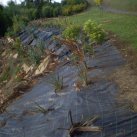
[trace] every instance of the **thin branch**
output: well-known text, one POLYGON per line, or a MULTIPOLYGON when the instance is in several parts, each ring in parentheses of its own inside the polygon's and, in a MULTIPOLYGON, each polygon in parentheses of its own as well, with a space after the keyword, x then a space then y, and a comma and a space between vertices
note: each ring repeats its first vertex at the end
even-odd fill
POLYGON ((72 127, 74 124, 73 122, 71 110, 70 109, 69 114, 72 127))

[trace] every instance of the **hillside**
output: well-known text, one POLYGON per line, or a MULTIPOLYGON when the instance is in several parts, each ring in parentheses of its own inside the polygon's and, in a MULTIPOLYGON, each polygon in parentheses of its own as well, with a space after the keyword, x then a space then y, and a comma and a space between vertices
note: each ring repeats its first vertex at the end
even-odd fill
MULTIPOLYGON (((27 4, 16 5, 16 3, 11 3, 8 8, 13 10, 18 7, 17 15, 13 12, 14 17, 12 22, 11 28, 1 35, 5 37, 0 38, 0 137, 102 137, 126 137, 137 136, 137 77, 137 16, 137 12, 128 4, 129 0, 105 0, 103 6, 96 6, 94 0, 88 0, 89 4, 84 0, 62 0, 62 3, 52 3, 51 0, 34 0, 30 4, 30 0, 26 0, 27 4), (34 17, 26 21, 22 17, 30 17, 34 17), (41 3, 35 4, 39 1, 41 3)), ((5 14, 7 7, 2 7, 0 11, 2 19, 6 19, 5 14)), ((11 17, 8 11, 7 17, 11 17)), ((137 3, 135 0, 130 1, 137 3)), ((8 20, 3 20, 7 22, 8 20)))
MULTIPOLYGON (((119 0, 121 1, 117 0, 104 0, 104 5, 111 8, 120 10, 127 11, 136 12, 137 10, 137 0, 119 0)), ((96 4, 94 2, 94 0, 86 0, 92 5, 96 4)))
POLYGON ((133 12, 137 11, 137 0, 119 0, 121 1, 117 0, 104 0, 105 5, 106 5, 113 8, 121 10, 131 11, 135 11, 133 12))

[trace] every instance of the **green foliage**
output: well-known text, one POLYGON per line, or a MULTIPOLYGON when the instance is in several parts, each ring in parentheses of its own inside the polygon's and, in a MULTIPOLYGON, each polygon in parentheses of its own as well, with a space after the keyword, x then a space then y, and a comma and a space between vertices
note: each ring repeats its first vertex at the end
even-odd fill
POLYGON ((78 74, 80 81, 80 83, 81 81, 83 85, 86 86, 89 84, 88 79, 88 73, 87 69, 84 65, 79 67, 78 68, 78 74))
POLYGON ((78 55, 72 54, 71 53, 70 60, 71 62, 75 64, 76 64, 80 61, 80 57, 78 55))
POLYGON ((83 46, 84 53, 88 53, 90 55, 94 54, 93 53, 93 45, 89 45, 85 44, 83 46))
POLYGON ((25 25, 24 21, 18 16, 14 16, 13 19, 13 30, 15 34, 18 32, 22 31, 21 30, 25 25))
POLYGON ((4 36, 4 35, 7 30, 7 28, 11 26, 12 25, 11 21, 12 23, 11 19, 10 15, 9 17, 7 13, 5 13, 5 11, 4 7, 0 5, 0 36, 4 36))
POLYGON ((45 17, 52 17, 53 15, 53 7, 49 6, 43 6, 42 9, 42 16, 45 17))
POLYGON ((11 31, 6 34, 12 36, 13 36, 23 28, 29 21, 41 18, 44 17, 42 18, 48 17, 48 18, 52 17, 56 17, 62 15, 71 15, 82 11, 87 8, 88 5, 86 1, 84 0, 65 0, 60 3, 54 2, 53 4, 50 0, 42 1, 44 0, 39 1, 35 1, 27 1, 23 2, 20 4, 16 4, 16 3, 12 1, 8 2, 8 6, 4 7, 0 5, 0 36, 2 36, 8 31, 6 30, 11 31), (13 34, 12 32, 13 30, 13 34))
POLYGON ((26 9, 27 13, 26 12, 27 15, 25 16, 27 16, 29 20, 33 20, 36 19, 37 9, 33 8, 29 8, 31 9, 26 9))
POLYGON ((5 81, 9 79, 10 75, 9 76, 10 68, 8 67, 5 69, 4 70, 1 74, 0 77, 0 82, 1 82, 5 81))
POLYGON ((36 47, 32 48, 29 49, 28 54, 30 61, 32 64, 39 65, 42 57, 43 56, 45 52, 44 51, 45 47, 44 49, 44 42, 43 44, 40 40, 36 47))
POLYGON ((74 13, 78 13, 86 9, 87 8, 87 4, 85 2, 84 4, 82 3, 80 4, 79 4, 72 6, 72 12, 74 13))
POLYGON ((12 47, 15 49, 20 57, 24 56, 24 51, 23 47, 19 38, 16 38, 16 39, 12 47))
POLYGON ((44 42, 40 40, 38 43, 37 47, 38 49, 38 53, 39 51, 42 56, 45 52, 45 49, 44 42))
POLYGON ((86 9, 88 5, 86 4, 88 3, 80 3, 82 4, 70 5, 65 5, 62 9, 62 14, 66 16, 76 14, 74 13, 78 13, 86 9))
POLYGON ((98 6, 102 5, 103 1, 104 0, 94 0, 97 6, 98 4, 98 6))
POLYGON ((104 30, 103 30, 101 25, 99 25, 96 23, 90 20, 86 21, 88 22, 85 22, 83 29, 84 31, 89 37, 91 41, 91 42, 96 43, 102 43, 103 42, 105 38, 105 34, 104 30))
POLYGON ((63 37, 66 39, 70 39, 77 40, 78 36, 79 36, 80 32, 81 31, 80 26, 75 25, 71 25, 67 27, 63 32, 63 37))
POLYGON ((49 81, 49 84, 50 82, 53 86, 55 90, 55 92, 58 91, 62 90, 63 86, 63 77, 61 77, 58 75, 53 75, 49 81))
POLYGON ((3 82, 15 77, 16 75, 20 70, 19 66, 17 66, 14 62, 12 58, 11 58, 8 63, 7 65, 2 72, 0 76, 0 82, 3 82))
POLYGON ((32 64, 39 65, 41 60, 41 55, 39 54, 37 54, 37 50, 34 48, 33 48, 29 50, 28 53, 29 58, 32 63, 32 64))
POLYGON ((87 1, 84 0, 62 0, 62 4, 65 5, 72 5, 84 3, 87 1))
POLYGON ((57 17, 57 16, 61 15, 61 11, 62 13, 61 8, 62 7, 55 7, 53 10, 53 17, 57 17))

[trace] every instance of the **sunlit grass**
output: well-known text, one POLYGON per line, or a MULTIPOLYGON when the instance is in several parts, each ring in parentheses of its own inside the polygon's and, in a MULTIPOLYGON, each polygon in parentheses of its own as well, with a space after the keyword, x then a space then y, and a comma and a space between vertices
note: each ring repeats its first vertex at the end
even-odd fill
POLYGON ((137 11, 137 0, 104 0, 104 3, 108 5, 108 6, 113 8, 116 9, 130 11, 137 11))
POLYGON ((90 19, 96 21, 98 23, 102 24, 104 28, 106 31, 110 31, 117 35, 120 38, 126 42, 127 42, 132 46, 136 48, 137 48, 137 16, 126 15, 120 14, 109 13, 104 11, 102 12, 99 8, 93 7, 91 7, 86 11, 79 14, 67 17, 55 18, 52 20, 50 20, 50 25, 52 21, 52 24, 60 24, 60 26, 67 26, 72 22, 73 24, 82 25, 83 25, 83 23, 90 19))
POLYGON ((135 16, 123 15, 119 14, 115 14, 106 12, 102 12, 97 8, 91 8, 91 9, 83 13, 69 17, 67 18, 75 24, 79 24, 80 25, 82 24, 89 19, 97 21, 97 22, 102 24, 106 31, 111 31, 117 35, 122 39, 125 41, 129 42, 132 46, 137 48, 137 17, 135 16))

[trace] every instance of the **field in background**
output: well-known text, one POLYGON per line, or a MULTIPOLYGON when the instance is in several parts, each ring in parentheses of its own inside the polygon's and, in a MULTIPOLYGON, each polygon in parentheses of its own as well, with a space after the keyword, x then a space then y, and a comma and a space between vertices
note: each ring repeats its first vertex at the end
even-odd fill
POLYGON ((137 0, 104 0, 105 5, 106 5, 112 8, 121 10, 132 11, 137 12, 137 0))
POLYGON ((105 12, 100 11, 100 9, 91 7, 92 8, 87 11, 80 14, 69 17, 68 17, 70 21, 74 22, 76 24, 82 25, 85 21, 89 19, 97 21, 99 23, 101 23, 106 30, 111 31, 117 35, 122 39, 125 41, 129 42, 133 47, 137 48, 137 17, 133 16, 126 15, 116 14, 105 12))
MULTIPOLYGON (((110 31, 113 33, 114 33, 123 40, 128 43, 135 48, 137 48, 137 16, 127 15, 115 13, 116 14, 103 11, 102 11, 97 7, 96 7, 94 2, 93 4, 93 0, 87 0, 91 3, 91 7, 89 9, 82 13, 67 17, 55 18, 53 20, 51 19, 49 19, 53 21, 51 22, 55 22, 52 24, 57 24, 61 22, 65 19, 66 22, 66 19, 75 24, 77 24, 81 25, 86 21, 90 19, 102 24, 105 30, 110 31)), ((122 5, 122 3, 121 1, 125 2, 125 5, 130 1, 137 3, 137 1, 133 0, 120 0, 122 1, 116 0, 110 3, 114 3, 118 5, 122 5)), ((43 22, 42 24, 46 23, 47 22, 47 18, 45 21, 41 21, 43 22)), ((104 0, 105 2, 108 1, 108 5, 111 0, 104 0)), ((63 23, 66 24, 66 23, 67 22, 63 23)), ((124 4, 123 7, 124 9, 124 4)), ((120 6, 119 7, 120 9, 120 6)))

